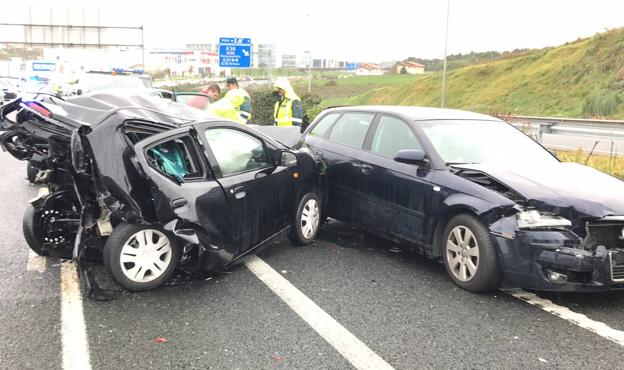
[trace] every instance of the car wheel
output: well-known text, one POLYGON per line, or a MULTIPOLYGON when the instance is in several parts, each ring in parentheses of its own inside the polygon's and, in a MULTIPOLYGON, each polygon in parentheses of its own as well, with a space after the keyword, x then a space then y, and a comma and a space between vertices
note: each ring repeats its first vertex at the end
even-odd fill
POLYGON ((312 243, 316 237, 319 228, 321 215, 320 202, 319 197, 313 193, 308 193, 302 197, 297 208, 294 225, 292 225, 288 235, 291 242, 297 245, 306 245, 312 243))
POLYGON ((106 241, 103 254, 104 264, 118 284, 128 290, 135 291, 149 290, 160 286, 170 278, 177 264, 179 257, 179 250, 171 237, 161 230, 153 226, 147 226, 132 224, 120 224, 114 228, 112 233, 106 241))
POLYGON ((32 204, 28 204, 24 213, 22 227, 23 225, 23 234, 26 241, 30 248, 37 254, 41 256, 48 256, 49 254, 43 250, 43 242, 38 235, 42 235, 41 234, 38 229, 38 222, 39 216, 36 214, 34 206, 32 204))
POLYGON ((30 183, 33 184, 36 182, 36 178, 39 171, 39 169, 38 169, 31 164, 29 163, 27 163, 27 178, 30 183))
POLYGON ((486 226, 477 217, 467 214, 461 214, 452 218, 445 228, 443 242, 443 259, 447 272, 455 284, 464 289, 474 292, 485 292, 496 288, 500 281, 500 277, 498 259, 494 243, 486 226))

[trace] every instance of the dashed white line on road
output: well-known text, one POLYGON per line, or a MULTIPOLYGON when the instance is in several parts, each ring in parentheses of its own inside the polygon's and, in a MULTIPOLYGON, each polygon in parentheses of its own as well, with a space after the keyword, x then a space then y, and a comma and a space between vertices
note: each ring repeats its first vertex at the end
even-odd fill
POLYGON ((574 324, 597 334, 624 347, 624 331, 616 330, 601 322, 593 320, 582 314, 571 311, 569 308, 558 305, 547 299, 541 298, 534 294, 525 291, 521 289, 512 289, 503 291, 532 305, 536 306, 548 312, 574 324))
POLYGON ((252 255, 245 263, 248 269, 260 280, 266 285, 311 327, 357 369, 394 369, 384 360, 322 309, 316 303, 306 296, 287 280, 260 258, 252 255))
POLYGON ((64 370, 91 370, 90 359, 83 309, 82 299, 77 272, 74 263, 70 262, 65 262, 61 264, 61 325, 62 347, 62 361, 64 370))
POLYGON ((39 273, 45 272, 46 268, 47 261, 46 257, 37 255, 34 251, 30 250, 29 253, 27 265, 27 271, 34 271, 41 272, 39 273))

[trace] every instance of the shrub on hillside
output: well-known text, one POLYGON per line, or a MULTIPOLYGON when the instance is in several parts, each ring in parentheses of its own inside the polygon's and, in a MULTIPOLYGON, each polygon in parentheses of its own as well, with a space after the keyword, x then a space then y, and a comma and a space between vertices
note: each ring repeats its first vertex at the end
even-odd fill
POLYGON ((251 99, 252 103, 252 120, 254 124, 265 125, 273 125, 273 111, 275 102, 275 98, 272 94, 271 90, 267 89, 254 89, 250 94, 251 99))
POLYGON ((621 100, 618 94, 610 90, 596 90, 586 97, 583 104, 583 113, 587 116, 597 116, 606 117, 611 115, 616 112, 621 101, 621 100))

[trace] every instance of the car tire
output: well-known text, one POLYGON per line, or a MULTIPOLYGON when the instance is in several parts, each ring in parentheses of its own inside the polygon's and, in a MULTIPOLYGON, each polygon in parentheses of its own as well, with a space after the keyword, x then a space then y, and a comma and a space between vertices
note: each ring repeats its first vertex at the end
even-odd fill
POLYGON ((486 292, 497 288, 500 282, 500 269, 495 244, 486 225, 475 216, 468 214, 460 214, 452 218, 448 223, 445 228, 442 240, 442 256, 446 270, 454 283, 460 287, 472 292, 486 292))
POLYGON ((288 235, 291 242, 295 245, 301 246, 312 243, 315 239, 320 225, 321 211, 320 199, 315 193, 306 193, 300 200, 296 212, 294 222, 289 231, 288 235))
POLYGON ((23 216, 23 222, 22 224, 23 234, 26 241, 31 250, 32 250, 38 255, 42 256, 46 256, 50 255, 43 249, 43 242, 40 237, 36 236, 40 234, 38 228, 38 216, 33 205, 29 203, 27 206, 23 216))
POLYGON ((172 237, 160 228, 151 226, 122 223, 115 227, 105 243, 103 254, 103 260, 104 264, 116 282, 124 288, 131 291, 143 291, 153 289, 165 283, 173 274, 179 259, 179 249, 172 237))
POLYGON ((39 170, 30 163, 27 163, 27 178, 30 183, 33 184, 36 182, 36 178, 39 171, 39 170))

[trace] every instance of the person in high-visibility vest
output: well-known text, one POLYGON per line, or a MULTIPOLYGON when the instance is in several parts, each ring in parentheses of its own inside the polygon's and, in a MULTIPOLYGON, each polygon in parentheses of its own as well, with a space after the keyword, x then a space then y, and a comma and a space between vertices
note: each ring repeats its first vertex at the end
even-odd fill
POLYGON ((231 77, 226 80, 226 87, 227 91, 225 97, 229 99, 232 103, 237 111, 239 118, 237 121, 244 124, 250 123, 251 117, 252 108, 251 103, 251 99, 249 95, 244 89, 240 88, 237 81, 235 77, 231 77))
POLYGON ((246 91, 237 87, 238 85, 235 78, 228 78, 226 84, 227 91, 224 97, 210 105, 209 110, 214 114, 229 120, 243 124, 249 123, 251 107, 250 98, 246 91))
POLYGON ((274 125, 281 126, 302 126, 303 114, 302 101, 295 92, 286 77, 278 77, 273 85, 273 86, 279 96, 279 100, 275 103, 274 110, 274 125))
POLYGON ((224 97, 213 103, 208 107, 209 111, 218 116, 226 119, 232 121, 245 124, 241 122, 240 117, 237 110, 234 105, 229 98, 224 97))

